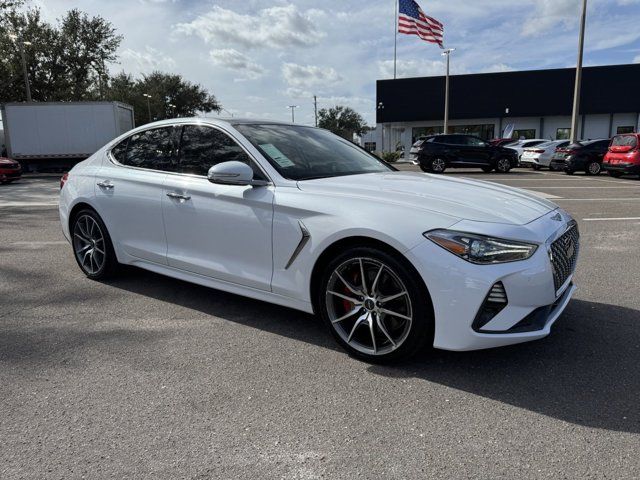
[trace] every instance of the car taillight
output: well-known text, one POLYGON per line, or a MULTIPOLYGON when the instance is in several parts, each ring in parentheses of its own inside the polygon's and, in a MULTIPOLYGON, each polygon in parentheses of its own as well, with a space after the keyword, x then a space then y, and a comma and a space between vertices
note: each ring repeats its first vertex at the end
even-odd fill
POLYGON ((69 173, 64 173, 62 177, 61 176, 60 185, 60 189, 62 189, 67 181, 69 177, 69 173))
POLYGON ((542 149, 535 149, 533 150, 532 151, 532 152, 537 153, 544 153, 544 150, 542 149))

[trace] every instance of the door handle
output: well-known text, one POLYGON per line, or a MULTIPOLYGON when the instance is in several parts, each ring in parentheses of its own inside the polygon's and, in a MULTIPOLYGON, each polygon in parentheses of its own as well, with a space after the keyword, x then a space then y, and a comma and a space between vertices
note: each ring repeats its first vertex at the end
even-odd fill
POLYGON ((114 187, 114 185, 109 181, 105 180, 105 181, 98 182, 97 185, 98 186, 105 189, 113 189, 114 187))
POLYGON ((182 201, 187 201, 191 199, 191 197, 187 195, 180 194, 175 192, 170 192, 166 194, 168 197, 182 201))

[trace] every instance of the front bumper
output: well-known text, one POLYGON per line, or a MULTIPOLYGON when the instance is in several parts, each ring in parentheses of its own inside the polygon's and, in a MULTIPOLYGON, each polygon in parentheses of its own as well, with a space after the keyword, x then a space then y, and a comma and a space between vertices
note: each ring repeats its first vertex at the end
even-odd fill
POLYGON ((16 169, 12 169, 0 168, 0 181, 13 180, 15 180, 21 178, 22 170, 21 168, 16 169))
POLYGON ((525 226, 485 225, 485 231, 478 232, 482 225, 470 225, 475 222, 462 222, 451 228, 509 238, 534 240, 541 245, 532 257, 524 261, 492 265, 475 265, 458 258, 428 240, 408 252, 408 257, 417 268, 430 292, 434 310, 435 320, 434 347, 448 350, 465 351, 509 345, 540 339, 548 335, 553 324, 559 317, 569 302, 576 288, 573 284, 573 271, 559 290, 554 286, 553 271, 548 249, 550 240, 554 239, 565 229, 570 217, 561 210, 556 210, 525 226), (491 289, 498 282, 502 283, 508 299, 507 305, 478 331, 473 324, 491 289), (562 216, 562 224, 552 218, 559 212, 562 216))
POLYGON ((625 174, 640 174, 640 164, 634 163, 617 163, 613 164, 609 163, 603 163, 602 165, 605 170, 619 172, 625 174))

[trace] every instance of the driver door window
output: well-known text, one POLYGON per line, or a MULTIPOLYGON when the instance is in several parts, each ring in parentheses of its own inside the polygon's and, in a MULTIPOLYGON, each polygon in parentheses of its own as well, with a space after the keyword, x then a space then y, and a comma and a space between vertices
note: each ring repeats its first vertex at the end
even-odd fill
POLYGON ((239 161, 252 167, 254 174, 254 179, 266 180, 263 174, 250 158, 241 146, 225 133, 212 127, 193 125, 185 125, 182 132, 178 165, 178 173, 182 173, 207 176, 209 169, 217 164, 229 161, 239 161))

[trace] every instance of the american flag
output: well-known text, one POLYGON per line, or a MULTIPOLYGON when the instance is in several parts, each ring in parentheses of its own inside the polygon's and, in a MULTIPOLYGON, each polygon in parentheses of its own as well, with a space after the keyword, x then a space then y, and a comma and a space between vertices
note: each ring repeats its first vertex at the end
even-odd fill
POLYGON ((438 44, 443 49, 443 37, 444 29, 442 23, 428 16, 426 16, 418 4, 413 0, 399 0, 398 33, 413 34, 418 36, 425 41, 438 44))

